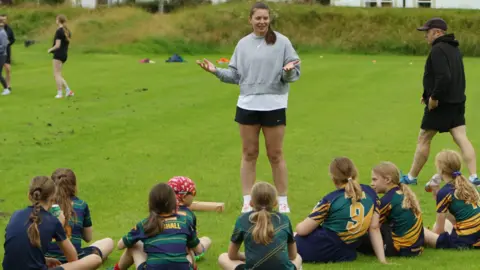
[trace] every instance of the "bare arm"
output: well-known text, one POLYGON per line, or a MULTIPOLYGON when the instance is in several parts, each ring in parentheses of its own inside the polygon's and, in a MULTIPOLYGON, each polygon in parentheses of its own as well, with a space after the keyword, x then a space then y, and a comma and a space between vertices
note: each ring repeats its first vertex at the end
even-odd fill
POLYGON ((439 235, 445 232, 445 224, 446 214, 444 213, 437 213, 436 223, 433 229, 433 232, 439 235))
POLYGON ((82 237, 85 242, 90 243, 88 242, 92 241, 93 235, 93 227, 88 227, 83 229, 83 233, 82 237))
POLYGON ((294 242, 288 244, 288 252, 289 260, 293 260, 292 261, 296 259, 298 253, 296 243, 294 242))
POLYGON ((55 45, 47 51, 50 52, 51 52, 58 49, 58 47, 59 49, 61 45, 61 41, 60 39, 56 39, 55 41, 55 45))
POLYGON ((386 260, 385 256, 384 245, 380 230, 380 225, 379 220, 380 218, 378 213, 374 213, 369 230, 369 236, 375 253, 378 259, 381 263, 387 263, 386 260))
POLYGON ((228 256, 230 260, 238 260, 245 261, 245 256, 244 254, 239 252, 241 245, 242 244, 238 244, 231 242, 230 243, 228 250, 228 256))
POLYGON ((123 239, 120 239, 117 244, 117 248, 120 250, 124 249, 125 247, 126 249, 126 246, 123 241, 123 239))
POLYGON ((309 234, 315 230, 319 225, 316 221, 308 217, 307 218, 296 226, 296 230, 297 234, 301 236, 305 236, 309 234))
POLYGON ((66 240, 59 242, 57 242, 57 243, 59 247, 62 251, 66 258, 68 262, 72 262, 78 260, 78 256, 77 252, 75 248, 69 239, 66 239, 66 240))

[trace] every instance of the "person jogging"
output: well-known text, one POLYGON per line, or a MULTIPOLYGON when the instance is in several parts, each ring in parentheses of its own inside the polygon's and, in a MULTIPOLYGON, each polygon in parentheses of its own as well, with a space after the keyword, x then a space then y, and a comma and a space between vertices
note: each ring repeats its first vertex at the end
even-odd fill
MULTIPOLYGON (((458 41, 453 33, 447 34, 447 24, 442 18, 432 18, 416 30, 425 32, 425 37, 428 43, 432 48, 426 62, 423 80, 424 91, 420 102, 425 105, 424 114, 413 163, 408 174, 402 176, 401 182, 407 184, 416 184, 418 175, 428 159, 432 139, 438 133, 449 132, 461 150, 470 174, 469 181, 476 185, 480 185, 476 170, 476 155, 473 147, 466 134, 465 107, 466 97, 465 93, 466 83, 463 60, 458 41)), ((441 179, 435 174, 426 185, 426 191, 431 191, 431 186, 439 186, 441 179)))
POLYGON ((5 24, 5 19, 1 17, 0 18, 0 82, 2 85, 4 90, 3 90, 2 94, 6 93, 8 91, 8 87, 6 82, 2 74, 3 69, 7 56, 7 48, 9 43, 7 34, 4 28, 5 24))

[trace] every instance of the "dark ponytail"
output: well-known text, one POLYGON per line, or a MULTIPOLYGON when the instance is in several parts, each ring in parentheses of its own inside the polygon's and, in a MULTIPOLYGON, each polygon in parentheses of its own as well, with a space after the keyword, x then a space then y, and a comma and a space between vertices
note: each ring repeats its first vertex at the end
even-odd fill
POLYGON ((33 208, 29 218, 30 225, 27 230, 27 234, 29 239, 32 246, 39 248, 41 247, 41 240, 40 236, 39 225, 41 222, 41 218, 40 214, 41 208, 41 203, 49 203, 52 199, 55 194, 56 189, 55 185, 52 180, 48 177, 44 176, 38 176, 33 178, 30 184, 29 191, 29 197, 33 204, 33 208))
POLYGON ((150 212, 149 218, 144 226, 145 235, 148 237, 151 237, 159 234, 163 232, 164 228, 164 218, 154 212, 150 212))
POLYGON ((160 183, 153 187, 149 195, 149 210, 150 214, 144 226, 144 231, 147 237, 151 237, 159 234, 163 232, 165 223, 165 217, 171 215, 176 211, 177 207, 177 201, 175 193, 169 185, 165 183, 160 183))
POLYGON ((31 195, 33 202, 34 200, 33 209, 29 217, 29 221, 33 222, 32 223, 28 228, 27 233, 30 241, 33 246, 36 247, 41 248, 40 234, 38 226, 41 222, 41 217, 39 216, 40 208, 41 188, 37 188, 31 195))
POLYGON ((265 40, 266 44, 271 45, 275 44, 277 37, 275 33, 272 29, 271 25, 269 25, 268 28, 267 32, 265 36, 265 40))

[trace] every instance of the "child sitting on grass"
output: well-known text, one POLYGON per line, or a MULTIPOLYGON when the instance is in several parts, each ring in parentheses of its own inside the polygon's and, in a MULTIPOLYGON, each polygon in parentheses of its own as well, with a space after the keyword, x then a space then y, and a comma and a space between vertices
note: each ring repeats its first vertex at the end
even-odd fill
MULTIPOLYGON (((178 206, 178 215, 185 215, 190 221, 193 226, 193 230, 198 234, 197 229, 197 220, 195 214, 188 208, 192 205, 195 195, 196 197, 196 187, 194 182, 190 178, 182 176, 177 176, 172 178, 168 181, 168 185, 173 189, 176 195, 178 206)), ((193 254, 196 261, 203 257, 205 253, 209 248, 211 244, 211 239, 207 237, 199 237, 200 243, 203 249, 203 252, 199 254, 193 254)))
POLYGON ((65 219, 63 212, 60 212, 58 218, 48 212, 52 205, 55 197, 56 187, 54 183, 49 177, 43 176, 37 176, 31 181, 28 194, 29 199, 33 205, 17 211, 12 216, 5 230, 5 242, 4 247, 5 253, 1 269, 8 270, 45 270, 49 268, 56 270, 84 270, 97 269, 102 263, 102 257, 95 251, 79 260, 75 248, 67 237, 63 226, 65 219), (44 257, 49 243, 53 238, 65 256, 68 263, 62 265, 58 260, 44 257))
POLYGON ((286 215, 273 211, 277 204, 277 193, 275 188, 270 184, 263 182, 257 182, 252 188, 250 204, 254 211, 243 214, 237 219, 228 250, 228 253, 221 254, 219 258, 219 263, 222 269, 227 270, 258 269, 256 270, 271 270, 275 269, 284 270, 290 270, 301 269, 302 263, 301 257, 297 254, 297 250, 290 221, 286 215), (245 253, 238 252, 243 242, 245 246, 245 253))
POLYGON ((177 214, 177 202, 175 194, 172 188, 167 183, 161 183, 154 186, 150 192, 149 197, 149 217, 140 222, 125 236, 119 241, 117 247, 121 250, 127 248, 121 257, 118 263, 114 266, 113 270, 125 270, 135 263, 135 269, 160 269, 193 270, 194 259, 187 252, 188 248, 192 249, 198 254, 202 252, 203 248, 193 229, 193 225, 189 219, 184 215, 177 214))
POLYGON ((435 161, 436 168, 439 175, 446 184, 439 190, 435 187, 432 193, 436 194, 436 209, 437 214, 436 223, 432 231, 425 228, 425 239, 428 246, 439 249, 463 249, 480 248, 480 196, 474 185, 461 173, 462 160, 460 155, 456 152, 451 150, 445 150, 437 154, 435 161))
MULTIPOLYGON (((95 252, 101 256, 105 260, 112 251, 114 247, 113 239, 107 238, 94 242, 91 246, 81 248, 82 240, 88 243, 93 239, 93 227, 89 208, 86 202, 77 197, 77 182, 75 174, 71 169, 59 168, 53 172, 52 179, 57 188, 55 201, 63 211, 67 221, 64 227, 70 240, 77 251, 79 259, 87 256, 95 252)), ((63 263, 67 262, 66 258, 56 242, 51 242, 48 247, 48 251, 46 257, 54 258, 63 263)))

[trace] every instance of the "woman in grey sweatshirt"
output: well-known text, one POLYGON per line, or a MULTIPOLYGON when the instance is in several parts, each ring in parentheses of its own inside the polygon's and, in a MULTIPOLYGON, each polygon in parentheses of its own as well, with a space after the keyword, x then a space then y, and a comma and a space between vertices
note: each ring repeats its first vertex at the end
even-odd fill
POLYGON ((8 36, 4 28, 5 24, 5 22, 4 18, 0 17, 0 82, 2 85, 4 90, 3 90, 2 94, 9 90, 6 82, 2 74, 4 65, 7 57, 7 48, 9 43, 8 36))
POLYGON ((257 3, 251 8, 249 21, 253 28, 253 33, 246 36, 239 41, 231 58, 228 68, 216 68, 213 63, 205 59, 197 62, 200 67, 218 77, 222 82, 240 85, 240 93, 237 104, 235 120, 239 124, 243 147, 243 151, 241 167, 241 176, 244 201, 242 212, 248 212, 252 210, 250 203, 250 192, 256 178, 256 166, 259 150, 259 134, 262 129, 265 138, 267 154, 271 165, 274 182, 278 192, 279 211, 283 213, 290 212, 287 200, 287 169, 283 154, 283 141, 286 124, 286 110, 288 101, 289 83, 299 80, 300 74, 300 60, 289 39, 280 33, 273 31, 270 25, 270 11, 267 5, 263 3, 257 3))

